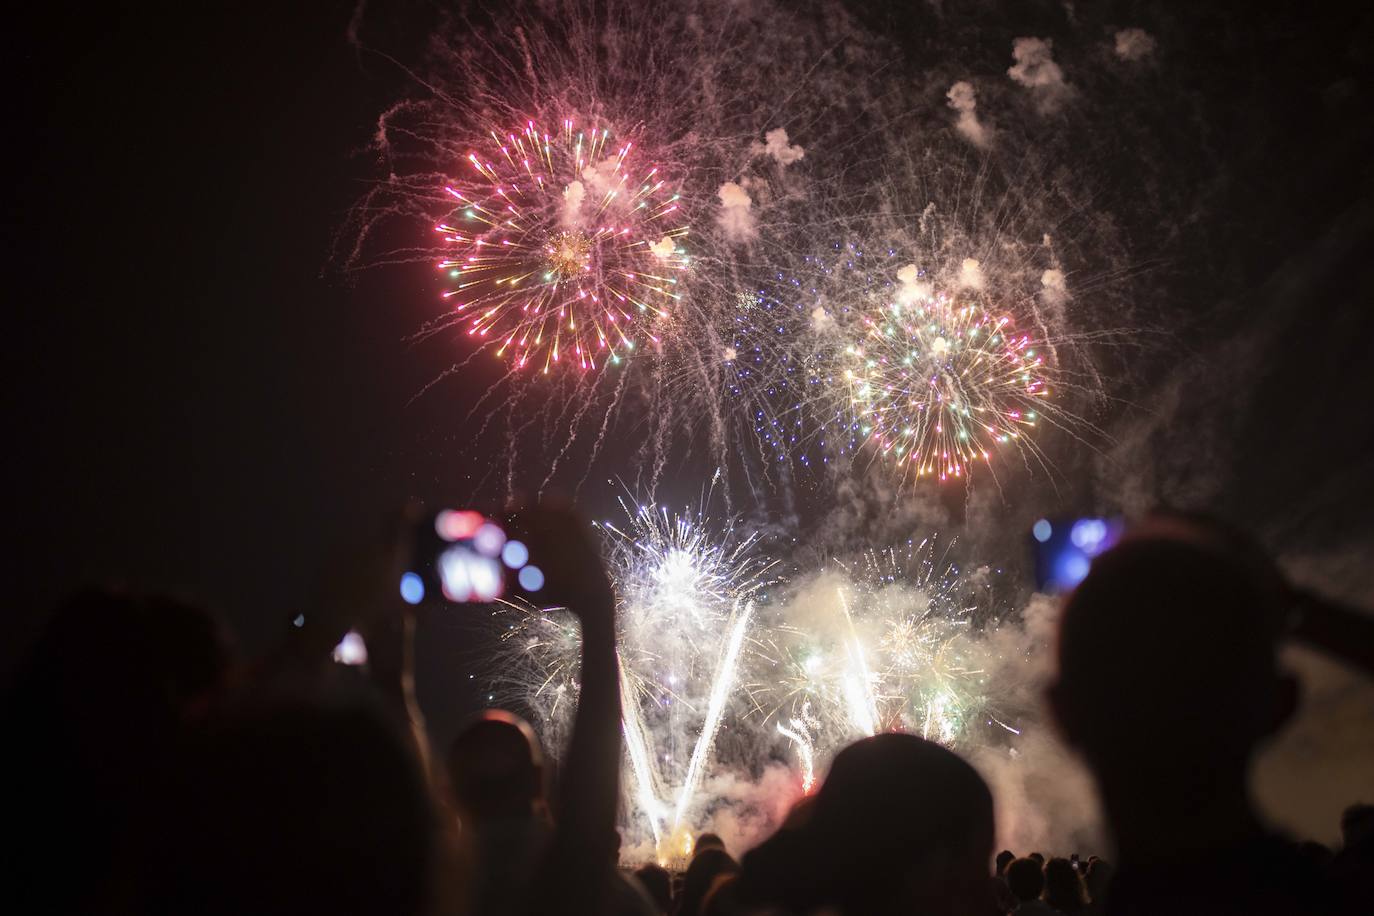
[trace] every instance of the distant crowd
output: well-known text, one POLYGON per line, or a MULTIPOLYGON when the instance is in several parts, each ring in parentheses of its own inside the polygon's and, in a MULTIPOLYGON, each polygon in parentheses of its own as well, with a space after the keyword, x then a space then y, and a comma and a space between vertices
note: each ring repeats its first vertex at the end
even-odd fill
POLYGON ((515 714, 489 709, 467 725, 449 748, 432 748, 415 695, 411 668, 415 617, 392 593, 397 572, 386 549, 349 562, 276 653, 250 663, 237 659, 220 625, 198 607, 105 589, 81 592, 58 607, 3 690, 5 825, 0 887, 7 913, 328 914, 921 914, 948 916, 1003 914, 1366 914, 1374 912, 1374 807, 1358 802, 1345 810, 1338 850, 1286 837, 1264 822, 1252 800, 1248 778, 1255 753, 1292 717, 1300 687, 1277 661, 1281 643, 1297 639, 1370 672, 1374 651, 1372 618, 1297 590, 1250 540, 1208 519, 1177 515, 1152 517, 1095 560, 1087 577, 1065 600, 1058 639, 1058 671, 1046 696, 1062 735, 1092 771, 1111 839, 1109 858, 995 852, 994 800, 985 781, 958 753, 913 735, 888 733, 857 741, 837 754, 818 790, 797 803, 779 830, 751 850, 727 850, 717 835, 699 835, 684 870, 619 868, 621 702, 614 627, 616 597, 586 527, 566 512, 540 511, 528 546, 542 558, 549 597, 578 615, 583 637, 576 719, 554 783, 535 733, 515 714), (331 651, 352 630, 367 646, 366 666, 337 665, 331 651))

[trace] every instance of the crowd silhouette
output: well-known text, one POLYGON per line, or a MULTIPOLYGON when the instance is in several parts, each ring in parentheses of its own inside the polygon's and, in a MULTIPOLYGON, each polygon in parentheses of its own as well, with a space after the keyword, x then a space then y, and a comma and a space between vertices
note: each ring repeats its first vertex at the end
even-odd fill
MULTIPOLYGON (((1099 559, 1064 604, 1049 702, 1064 739, 1087 763, 1103 804, 1112 847, 1107 859, 1070 850, 996 852, 994 797, 980 774, 957 753, 911 734, 878 734, 842 749, 818 790, 798 803, 780 829, 752 849, 731 849, 715 834, 698 835, 688 861, 623 870, 615 824, 619 796, 620 702, 614 635, 615 596, 587 528, 568 512, 531 513, 529 547, 544 560, 551 597, 578 615, 582 631, 581 686, 573 729, 553 785, 543 749, 527 723, 501 709, 482 712, 440 753, 430 749, 408 674, 413 620, 370 586, 328 603, 317 624, 270 659, 244 665, 212 617, 188 604, 109 591, 84 591, 61 605, 4 688, 7 788, 3 886, 8 912, 339 914, 932 914, 1349 914, 1370 912, 1374 883, 1374 806, 1359 803, 1345 810, 1339 850, 1283 836, 1264 822, 1250 795, 1250 769, 1257 751, 1293 715, 1300 685, 1278 663, 1281 642, 1300 639, 1369 671, 1374 648, 1369 617, 1297 591, 1250 541, 1206 519, 1172 515, 1148 519, 1099 559), (334 665, 326 649, 350 626, 366 634, 370 662, 363 668, 334 665), (1180 641, 1170 620, 1186 620, 1190 637, 1180 641)), ((393 582, 387 562, 357 564, 359 574, 393 582)))

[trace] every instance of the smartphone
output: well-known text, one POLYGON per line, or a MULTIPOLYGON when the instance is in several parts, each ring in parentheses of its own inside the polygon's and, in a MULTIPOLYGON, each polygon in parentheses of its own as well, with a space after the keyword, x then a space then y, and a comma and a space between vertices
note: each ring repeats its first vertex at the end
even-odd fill
POLYGON ((418 604, 427 601, 438 601, 456 604, 493 602, 513 594, 537 595, 544 586, 544 572, 531 561, 529 550, 523 541, 510 536, 504 519, 469 509, 443 509, 422 516, 415 529, 412 559, 400 582, 401 597, 409 604, 418 604))
POLYGON ((1112 517, 1079 517, 1054 519, 1042 518, 1034 523, 1031 533, 1038 587, 1042 592, 1059 593, 1071 590, 1081 582, 1090 569, 1092 560, 1118 542, 1124 530, 1124 520, 1112 517))
POLYGON ((367 648, 362 636, 355 630, 350 629, 333 649, 332 658, 337 663, 349 666, 358 666, 365 665, 368 659, 367 648))

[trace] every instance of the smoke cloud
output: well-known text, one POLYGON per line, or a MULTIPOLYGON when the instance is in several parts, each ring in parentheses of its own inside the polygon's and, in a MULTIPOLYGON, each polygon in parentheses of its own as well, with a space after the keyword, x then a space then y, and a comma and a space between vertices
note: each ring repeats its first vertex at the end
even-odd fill
POLYGON ((1066 276, 1062 270, 1055 268, 1044 270, 1041 277, 1041 299, 1053 313, 1056 320, 1063 319, 1063 308, 1070 298, 1067 286, 1066 276))
POLYGON ((650 244, 650 250, 655 256, 661 259, 666 259, 672 256, 676 248, 675 244, 670 237, 665 236, 657 242, 650 244))
POLYGON ((766 132, 765 137, 765 142, 761 144, 756 141, 751 145, 751 151, 756 155, 768 155, 784 167, 803 158, 805 154, 804 148, 798 145, 789 145, 789 137, 785 128, 777 128, 766 132))
POLYGON ((976 114, 976 94, 972 84, 966 81, 960 81, 953 84, 947 93, 948 105, 958 113, 955 126, 958 133, 978 148, 987 148, 991 140, 991 131, 980 122, 976 114))
POLYGON ((1031 90, 1035 95, 1038 107, 1044 112, 1054 111, 1063 102, 1069 93, 1069 86, 1064 80, 1062 70, 1052 57, 1052 40, 1033 37, 1017 37, 1013 43, 1013 57, 1016 62, 1006 71, 1013 81, 1031 90))
POLYGON ((822 333, 833 327, 835 323, 833 318, 823 307, 818 305, 811 311, 811 322, 812 330, 818 333, 822 333))
POLYGON ((900 285, 897 296, 899 303, 905 305, 929 298, 932 292, 932 286, 921 277, 919 268, 914 264, 908 264, 899 269, 897 276, 900 285))
POLYGON ((563 194, 564 204, 562 218, 563 224, 567 227, 577 226, 581 220, 581 207, 586 195, 586 189, 582 181, 574 180, 565 189, 563 194))
POLYGON ((703 795, 714 800, 705 829, 720 835, 731 855, 739 856, 771 836, 782 824, 791 808, 802 797, 802 787, 797 775, 785 765, 774 762, 768 764, 757 780, 731 772, 718 772, 709 777, 703 785, 703 795))
POLYGON ((1156 47, 1156 39, 1142 28, 1126 28, 1115 33, 1115 55, 1123 61, 1132 62, 1138 62, 1152 55, 1156 47))
POLYGON ((755 218, 751 211, 753 202, 747 191, 737 182, 725 182, 717 193, 723 207, 717 221, 724 231, 728 240, 737 243, 746 243, 758 237, 755 218))
POLYGON ((979 260, 972 258, 967 258, 962 261, 958 281, 959 287, 965 289, 980 290, 984 288, 984 276, 979 260))

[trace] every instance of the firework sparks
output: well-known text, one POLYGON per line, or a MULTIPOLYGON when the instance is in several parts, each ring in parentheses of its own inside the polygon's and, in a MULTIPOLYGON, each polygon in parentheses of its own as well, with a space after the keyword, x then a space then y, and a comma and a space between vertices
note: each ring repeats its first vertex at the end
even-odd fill
POLYGON ((1011 442, 1035 426, 1043 399, 1049 394, 1044 355, 1030 335, 1016 332, 1010 317, 992 315, 976 304, 939 293, 922 296, 912 302, 888 301, 861 318, 862 339, 844 350, 848 365, 843 374, 853 413, 862 433, 884 453, 911 465, 917 477, 933 476, 942 481, 966 475, 972 462, 988 462, 997 446, 1011 442))
POLYGON ((867 553, 859 564, 839 565, 816 582, 813 599, 786 610, 787 616, 806 620, 807 626, 783 625, 771 633, 785 660, 777 694, 778 732, 795 744, 805 781, 819 753, 830 754, 854 738, 894 729, 912 732, 948 744, 958 743, 974 713, 987 705, 981 691, 981 672, 963 658, 974 615, 988 598, 984 588, 965 579, 932 538, 918 544, 867 553))
MULTIPOLYGON (((610 568, 619 598, 618 647, 623 703, 622 731, 626 742, 627 786, 633 786, 631 800, 662 858, 677 854, 710 762, 716 738, 737 695, 741 669, 754 623, 755 602, 771 581, 772 562, 760 556, 754 536, 736 538, 732 524, 717 529, 705 515, 709 490, 695 513, 673 513, 663 507, 622 502, 629 524, 605 523, 595 526, 605 534, 610 568)), ((500 679, 521 691, 520 701, 533 710, 546 742, 555 749, 564 742, 578 688, 576 674, 581 647, 575 623, 566 612, 508 603, 497 614, 507 628, 501 633, 509 652, 502 660, 500 679)))
POLYGON ((802 716, 791 719, 791 727, 780 722, 776 724, 778 733, 792 741, 796 747, 802 770, 802 790, 809 794, 815 785, 814 747, 806 731, 807 727, 805 718, 807 711, 804 707, 802 716))
POLYGON ((491 147, 468 154, 463 177, 445 188, 458 206, 436 229, 446 239, 449 255, 438 263, 453 282, 445 295, 473 338, 493 341, 497 357, 509 357, 517 369, 533 362, 547 372, 566 359, 585 371, 620 362, 646 340, 657 342, 678 296, 676 276, 689 262, 679 242, 687 233, 677 195, 658 166, 642 163, 631 141, 613 141, 608 128, 582 130, 567 118, 555 132, 542 131, 532 120, 520 132, 491 133, 491 147))

